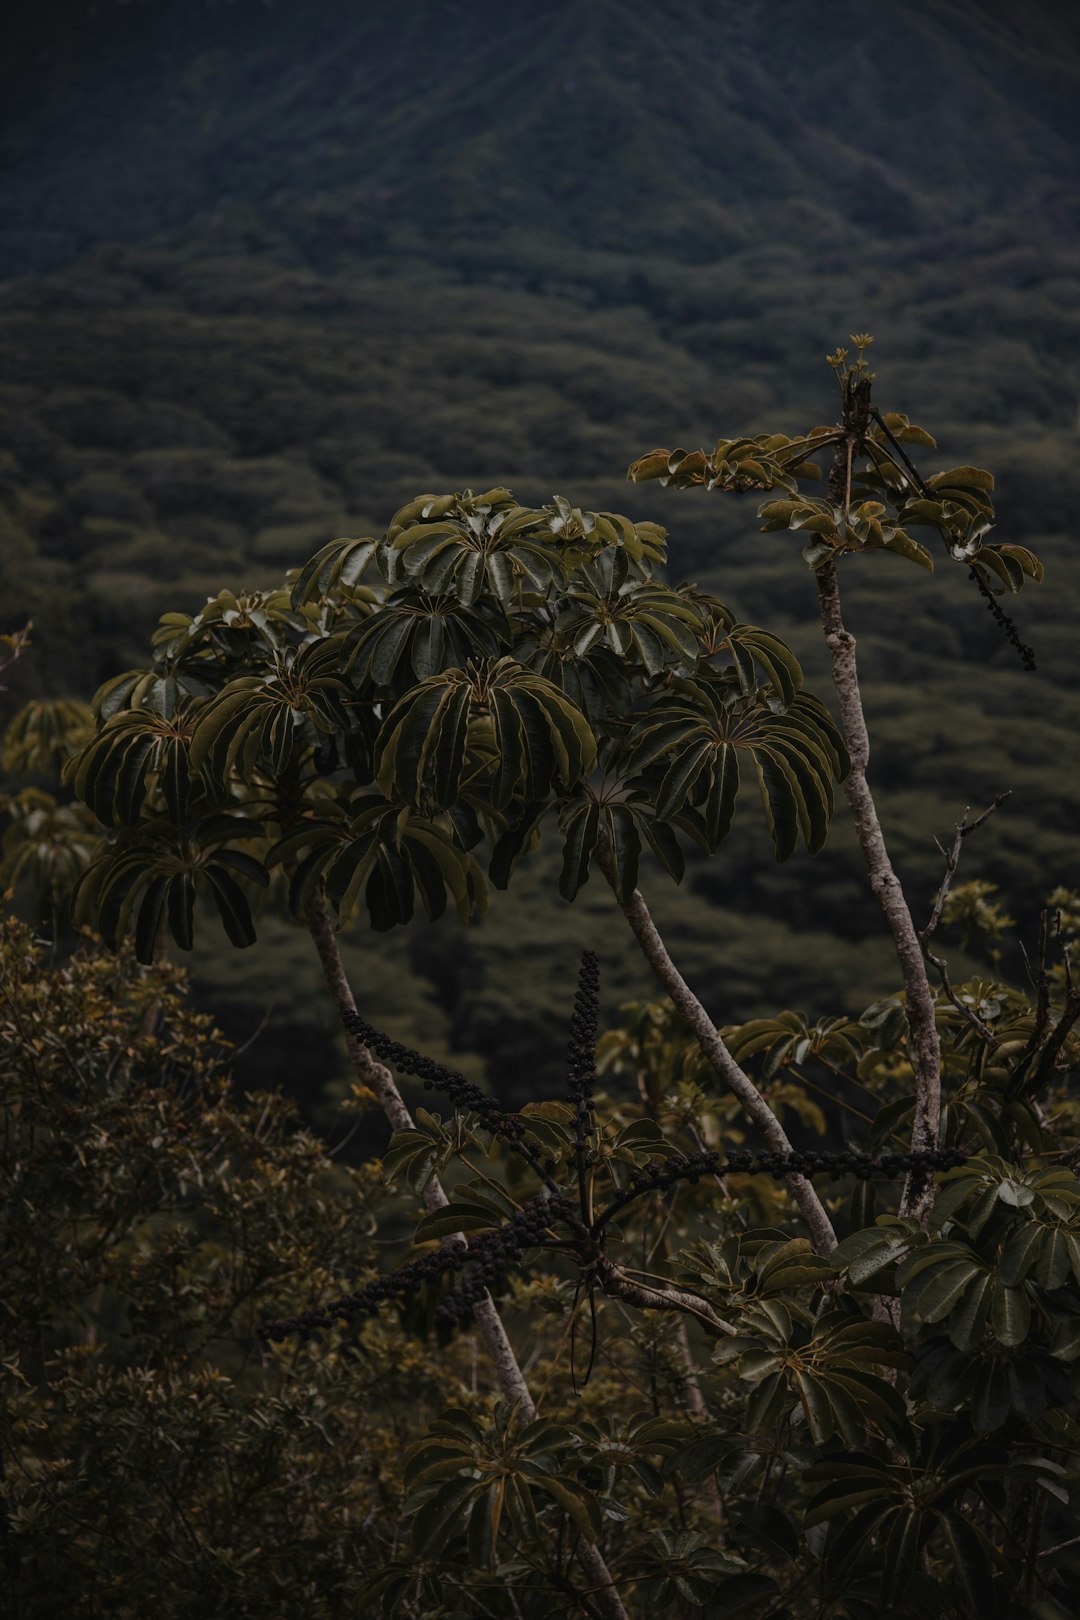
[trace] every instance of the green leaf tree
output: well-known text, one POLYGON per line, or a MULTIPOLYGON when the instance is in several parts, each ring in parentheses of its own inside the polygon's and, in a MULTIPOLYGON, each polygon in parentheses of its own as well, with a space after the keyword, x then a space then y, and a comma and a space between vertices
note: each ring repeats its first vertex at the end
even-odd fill
MULTIPOLYGON (((935 530, 949 558, 965 565, 1028 667, 1034 668, 1034 656, 996 602, 994 592, 1017 592, 1027 579, 1041 580, 1043 565, 1027 547, 992 541, 994 477, 984 469, 962 465, 923 477, 904 446, 935 449, 935 438, 899 412, 881 412, 872 401, 873 374, 865 357, 873 338, 859 333, 852 337, 856 358, 842 347, 828 357, 840 387, 841 421, 835 426, 817 427, 794 439, 781 434, 718 441, 712 453, 656 450, 632 463, 628 476, 635 481, 658 478, 665 485, 733 493, 784 493, 759 506, 763 532, 807 533, 802 555, 814 574, 849 763, 844 788, 873 891, 882 907, 903 973, 910 1050, 917 1081, 913 1144, 931 1149, 938 1141, 941 1105, 941 1056, 926 960, 905 894, 893 867, 868 779, 869 741, 858 680, 854 638, 841 616, 840 567, 867 551, 886 551, 933 571, 933 555, 907 532, 913 526, 935 530), (815 455, 830 455, 826 497, 803 495, 801 483, 823 477, 815 455)), ((930 1187, 911 1182, 905 1196, 905 1208, 928 1218, 930 1187)))

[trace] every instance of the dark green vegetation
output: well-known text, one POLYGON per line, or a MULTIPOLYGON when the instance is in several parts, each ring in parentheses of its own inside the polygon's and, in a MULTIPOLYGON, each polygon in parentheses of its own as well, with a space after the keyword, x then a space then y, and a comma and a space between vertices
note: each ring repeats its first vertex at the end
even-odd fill
MULTIPOLYGON (((928 906, 939 868, 931 837, 945 835, 964 807, 1012 787, 1010 806, 986 829, 976 857, 1030 933, 1045 872, 1071 880, 1076 698, 1068 659, 1078 602, 1071 525, 1080 497, 1075 458, 1080 242, 1074 193, 1078 35, 1064 7, 955 4, 708 7, 687 2, 651 9, 629 3, 535 6, 519 21, 500 6, 100 7, 65 19, 35 9, 4 65, 0 423, 3 470, 0 597, 8 626, 33 613, 38 653, 13 675, 11 704, 37 689, 75 696, 138 659, 159 610, 196 607, 220 586, 266 585, 335 535, 376 533, 414 492, 507 483, 529 504, 561 490, 583 507, 620 509, 667 525, 675 575, 697 577, 750 620, 780 631, 819 678, 812 581, 789 569, 785 540, 759 537, 747 507, 621 485, 626 462, 657 443, 711 444, 717 433, 786 429, 832 416, 822 353, 852 327, 873 329, 886 362, 889 402, 935 425, 945 466, 962 454, 996 468, 1003 536, 1035 544, 1052 582, 1023 599, 1020 627, 1040 659, 1036 677, 1021 671, 962 573, 925 585, 897 563, 846 582, 876 742, 872 773, 914 899, 928 906)), ((782 887, 761 834, 739 818, 722 862, 692 866, 677 907, 679 935, 717 985, 723 1017, 767 1010, 780 983, 791 1001, 857 1008, 890 981, 845 833, 782 887)), ((427 1007, 425 1027, 503 1072, 539 1041, 556 1054, 544 992, 520 1008, 520 954, 528 933, 552 985, 570 933, 561 911, 516 899, 466 939, 451 921, 358 954, 357 969, 405 1030, 410 1005, 427 1007)), ((302 1012, 314 990, 287 935, 275 983, 231 955, 203 970, 231 1034, 246 1041, 272 1002, 271 1023, 242 1062, 252 1080, 332 1064, 331 1048, 302 1012)))
POLYGON ((260 1311, 289 1306, 300 1291, 341 1287, 374 1253, 374 1205, 392 1233, 395 1213, 371 1171, 344 1171, 268 1093, 232 1100, 222 1048, 207 1020, 187 1006, 175 972, 139 973, 131 960, 80 952, 61 970, 49 971, 25 929, 5 916, 0 934, 0 1110, 3 1116, 4 1333, 2 1578, 4 1613, 20 1617, 145 1615, 150 1598, 168 1616, 340 1615, 365 1578, 352 1553, 367 1496, 349 1443, 377 1398, 387 1421, 372 1457, 393 1449, 402 1411, 438 1410, 455 1386, 449 1356, 443 1373, 394 1334, 373 1335, 361 1363, 317 1354, 259 1358, 253 1341, 260 1311))
MULTIPOLYGON (((163 614, 146 662, 103 683, 92 704, 30 702, 4 735, 11 769, 62 773, 59 797, 31 788, 10 801, 3 874, 32 893, 56 937, 81 918, 103 936, 57 967, 11 922, 0 955, 5 1247, 13 1260, 0 1300, 9 1328, 0 1527, 8 1596, 19 1611, 136 1612, 158 1570, 165 1615, 225 1612, 542 1620, 748 1614, 759 1620, 1066 1618, 1075 1571, 1080 1229, 1075 1084, 1080 991, 1071 967, 1080 903, 1061 885, 1041 912, 1028 993, 1000 974, 1008 919, 985 881, 956 882, 961 855, 1002 801, 957 826, 931 916, 920 933, 891 870, 867 776, 866 722, 841 588, 857 565, 964 569, 1014 652, 1032 658, 992 591, 1043 579, 1038 555, 997 535, 992 474, 968 463, 929 473, 930 433, 877 403, 865 333, 829 357, 840 392, 837 424, 719 441, 711 451, 653 450, 630 466, 631 480, 759 502, 758 518, 812 567, 839 721, 809 688, 789 646, 696 585, 666 583, 660 527, 555 501, 528 509, 503 489, 411 499, 379 538, 329 541, 277 590, 217 594, 196 614, 163 614), (381 935, 454 908, 465 926, 532 868, 531 910, 544 906, 553 874, 535 848, 545 825, 561 854, 558 894, 574 903, 591 878, 611 891, 607 925, 623 920, 669 1000, 633 1004, 599 1042, 598 955, 584 951, 559 1089, 537 1051, 492 1091, 387 1033, 370 984, 349 985, 336 934, 358 915, 381 935), (902 990, 851 1016, 784 1012, 718 1029, 714 986, 696 996, 638 887, 683 879, 687 849, 715 861, 748 799, 780 862, 826 843, 837 781, 890 931, 902 990), (238 949, 257 945, 260 894, 272 890, 309 939, 349 1045, 352 1113, 377 1103, 394 1132, 379 1167, 335 1171, 333 1149, 290 1127, 279 1097, 230 1098, 206 1023, 186 1017, 161 962, 172 947, 194 952, 215 923, 238 949), (951 979, 937 932, 989 954, 991 976, 951 979), (409 1111, 391 1070, 445 1105, 409 1111), (401 1263, 408 1222, 394 1182, 425 1206, 401 1263), (121 957, 129 933, 142 973, 121 957)), ((0 643, 6 669, 26 655, 25 636, 0 643)))
POLYGON ((31 17, 9 82, 3 299, 7 629, 34 614, 36 647, 0 638, 9 705, 1 876, 55 947, 8 918, 0 935, 1 1581, 18 1620, 230 1616, 426 1620, 721 1620, 1069 1620, 1078 1575, 1080 1292, 1072 737, 1074 426, 1076 39, 1049 10, 926 4, 908 9, 640 7, 614 2, 506 17, 490 8, 103 8, 48 33, 31 17), (230 1087, 219 1040, 185 1002, 178 951, 245 1038, 230 1087), (886 340, 872 390, 864 337, 833 358, 841 398, 812 356, 863 324, 886 340), (939 854, 932 837, 1008 788, 1013 798, 939 854), (977 583, 1019 587, 1011 645, 977 583), (863 713, 840 587, 859 648, 874 753, 867 778, 863 713), (310 1132, 261 1084, 276 1078, 303 1101, 310 1132), (888 869, 872 787, 915 915, 888 869), (71 950, 73 916, 104 936, 71 950))
MULTIPOLYGON (((599 1044, 609 1092, 594 1077, 595 970, 586 962, 571 1026, 568 1081, 514 1117, 480 1102, 446 1117, 421 1110, 378 1169, 347 1170, 270 1095, 231 1098, 218 1039, 187 1004, 177 972, 84 948, 59 969, 7 918, 0 937, 0 1210, 4 1248, 0 1572, 6 1612, 25 1620, 138 1620, 150 1595, 164 1620, 240 1617, 548 1620, 550 1614, 811 1619, 1068 1620, 1079 1567, 1075 1530, 1080 1282, 1080 1196, 1074 1171, 1077 1111, 1060 1083, 1078 1057, 1074 1040, 1051 1052, 1064 989, 1060 964, 1047 964, 1048 1024, 1025 995, 984 981, 978 1006, 989 1040, 941 1001, 953 1143, 975 1156, 942 1178, 932 1228, 895 1217, 889 1181, 903 1169, 903 1017, 747 1026, 731 1042, 776 1105, 811 1097, 857 1061, 860 1103, 876 1125, 845 1124, 871 1154, 804 1158, 845 1241, 826 1258, 798 1234, 782 1162, 745 1151, 738 1111, 661 1005, 599 1044), (495 1394, 467 1307, 478 1277, 496 1290, 542 1409, 522 1428, 495 1394), (410 1209, 435 1164, 450 1178, 453 1206, 421 1220, 405 1274, 385 1275, 406 1246, 410 1209), (624 1606, 614 1610, 581 1559, 599 1542, 624 1606), (541 1154, 553 1195, 536 1199, 541 1154), (437 1241, 464 1229, 465 1251, 437 1241)), ((451 1075, 364 1032, 404 1072, 426 1066, 438 1104, 473 1102, 451 1075)))

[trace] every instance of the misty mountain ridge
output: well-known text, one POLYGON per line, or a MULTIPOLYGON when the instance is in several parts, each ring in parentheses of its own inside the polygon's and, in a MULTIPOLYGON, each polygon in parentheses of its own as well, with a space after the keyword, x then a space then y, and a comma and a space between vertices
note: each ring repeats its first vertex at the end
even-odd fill
POLYGON ((300 14, 251 4, 193 7, 102 4, 82 8, 29 63, 9 56, 0 186, 3 214, 0 262, 16 275, 66 263, 99 241, 134 241, 194 222, 208 210, 253 205, 303 253, 339 223, 342 252, 482 249, 520 231, 589 252, 660 253, 699 264, 766 240, 797 244, 820 260, 879 238, 932 241, 944 254, 969 229, 984 243, 1022 222, 1025 241, 1075 241, 1080 227, 1075 165, 1080 79, 1080 24, 1052 4, 1015 8, 942 0, 868 8, 843 0, 824 9, 796 0, 722 7, 684 0, 653 7, 627 0, 535 5, 524 18, 490 4, 397 7, 380 0, 357 8, 316 2, 300 14))

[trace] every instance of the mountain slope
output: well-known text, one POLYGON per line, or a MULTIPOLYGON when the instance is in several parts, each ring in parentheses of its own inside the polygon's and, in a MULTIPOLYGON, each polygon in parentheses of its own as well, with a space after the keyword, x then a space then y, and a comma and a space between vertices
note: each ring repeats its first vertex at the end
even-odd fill
POLYGON ((841 0, 824 9, 799 0, 717 7, 690 0, 648 6, 629 0, 537 4, 521 19, 495 4, 398 6, 376 0, 355 9, 317 0, 300 11, 259 5, 124 5, 110 0, 51 21, 48 43, 33 33, 49 19, 48 7, 6 57, 2 198, 6 263, 15 271, 60 263, 97 241, 140 238, 190 220, 226 197, 271 209, 327 196, 354 224, 392 237, 417 228, 447 246, 461 233, 483 239, 522 227, 585 247, 630 252, 653 248, 708 257, 773 234, 780 208, 786 233, 807 241, 836 228, 887 234, 953 230, 983 217, 1025 220, 1037 233, 1047 208, 1075 235, 1080 27, 1075 12, 1043 3, 1023 9, 950 0, 868 7, 841 0))

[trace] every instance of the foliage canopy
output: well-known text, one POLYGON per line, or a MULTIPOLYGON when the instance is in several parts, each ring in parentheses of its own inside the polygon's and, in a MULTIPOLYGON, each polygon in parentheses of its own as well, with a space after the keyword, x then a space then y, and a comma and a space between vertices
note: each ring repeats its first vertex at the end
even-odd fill
POLYGON ((752 1619, 1064 1616, 1076 1559, 1080 1248, 1074 1074, 1080 997, 1068 958, 1079 906, 1063 889, 1044 914, 1030 994, 1001 981, 999 942, 1010 924, 985 886, 955 883, 962 844, 990 815, 960 822, 929 922, 917 931, 889 859, 871 791, 853 640, 841 620, 839 576, 857 554, 885 549, 927 566, 904 525, 925 520, 990 594, 1041 576, 1034 553, 989 539, 991 475, 967 467, 924 480, 903 448, 930 435, 872 407, 862 337, 854 363, 836 355, 843 421, 798 439, 722 440, 714 454, 653 451, 631 475, 766 495, 764 527, 807 532, 840 709, 835 721, 785 642, 694 585, 665 583, 663 531, 607 511, 521 506, 504 488, 416 498, 377 537, 331 543, 275 591, 217 594, 198 615, 166 614, 149 665, 112 678, 96 693, 92 737, 80 710, 27 713, 10 734, 20 762, 46 761, 67 736, 79 831, 102 828, 77 885, 77 908, 118 952, 49 966, 18 924, 8 925, 3 953, 4 1127, 12 1267, 4 1303, 13 1331, 3 1496, 10 1585, 23 1607, 135 1602, 167 1559, 172 1611, 510 1617, 747 1614, 752 1619), (454 906, 466 920, 512 879, 547 818, 558 825, 566 900, 598 869, 671 1001, 635 1005, 599 1040, 598 963, 586 953, 570 1026, 565 1089, 514 1109, 357 1013, 331 926, 362 915, 378 930, 454 906), (903 989, 853 1017, 791 1011, 717 1030, 673 961, 637 885, 649 859, 678 882, 690 844, 712 855, 728 835, 741 785, 755 785, 778 860, 824 843, 837 782, 841 782, 896 948, 903 989), (204 895, 236 946, 256 942, 256 893, 276 887, 308 927, 349 1039, 360 1109, 378 1099, 396 1130, 380 1166, 345 1172, 266 1095, 237 1102, 216 1077, 213 1037, 177 1000, 164 942, 192 950, 204 895), (990 975, 954 985, 934 934, 954 925, 989 946, 990 975), (446 1097, 450 1114, 406 1107, 391 1069, 446 1097), (802 496, 812 446, 833 451, 825 498, 802 496), (474 1332, 492 1353, 497 1389, 481 1387, 474 1332), (272 1501, 274 1556, 263 1559, 258 1524, 272 1501), (134 1505, 152 1483, 150 1525, 134 1505))

